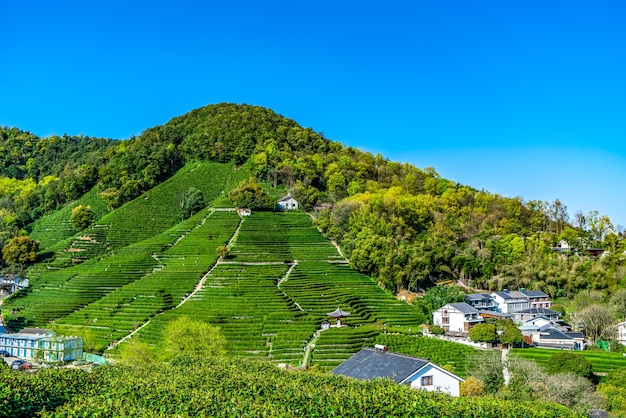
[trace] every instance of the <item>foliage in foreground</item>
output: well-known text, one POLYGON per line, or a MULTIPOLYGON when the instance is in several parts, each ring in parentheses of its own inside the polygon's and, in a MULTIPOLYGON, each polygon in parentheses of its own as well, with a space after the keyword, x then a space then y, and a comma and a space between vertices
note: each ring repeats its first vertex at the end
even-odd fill
POLYGON ((621 368, 608 373, 608 374, 597 387, 597 391, 603 394, 607 401, 606 409, 615 415, 614 416, 626 417, 626 368, 621 368))
POLYGON ((6 370, 0 371, 0 416, 24 417, 33 416, 39 412, 45 417, 80 416, 100 417, 119 416, 373 416, 405 416, 556 417, 575 416, 568 410, 560 405, 536 403, 521 403, 482 398, 452 398, 447 395, 413 390, 387 381, 362 382, 351 379, 301 372, 282 371, 270 363, 252 362, 231 359, 205 360, 179 358, 174 363, 148 367, 103 366, 91 373, 74 370, 49 370, 36 375, 29 375, 6 370))

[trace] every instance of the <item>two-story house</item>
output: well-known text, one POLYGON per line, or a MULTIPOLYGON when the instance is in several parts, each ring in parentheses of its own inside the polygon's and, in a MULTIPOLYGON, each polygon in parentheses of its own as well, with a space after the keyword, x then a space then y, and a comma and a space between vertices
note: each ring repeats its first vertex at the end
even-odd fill
POLYGON ((467 294, 465 297, 465 302, 474 308, 478 310, 497 311, 498 305, 495 301, 489 294, 483 293, 479 293, 477 294, 467 294))
POLYGON ((82 348, 82 338, 76 337, 57 336, 53 330, 37 328, 26 328, 17 333, 0 332, 0 350, 6 350, 11 356, 29 359, 38 357, 45 361, 56 362, 63 361, 61 362, 70 361, 82 358, 83 353, 82 348))
POLYGON ((541 291, 537 290, 528 290, 520 289, 520 292, 524 294, 528 298, 529 308, 533 309, 536 308, 550 308, 551 304, 550 297, 545 293, 541 291))
POLYGON ((529 301, 526 295, 519 291, 510 291, 506 289, 504 291, 491 293, 491 295, 498 306, 497 311, 505 313, 514 313, 529 308, 529 301))
POLYGON ((480 315, 478 310, 464 302, 446 304, 433 313, 433 324, 441 327, 447 332, 468 332, 475 324, 483 322, 484 320, 480 315))

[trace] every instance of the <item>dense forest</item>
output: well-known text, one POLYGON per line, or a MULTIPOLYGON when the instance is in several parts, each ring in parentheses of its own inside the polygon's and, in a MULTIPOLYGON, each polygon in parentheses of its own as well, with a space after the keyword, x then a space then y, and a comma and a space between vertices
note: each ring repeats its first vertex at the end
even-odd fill
MULTIPOLYGON (((94 188, 105 200, 111 209, 118 207, 165 180, 186 164, 196 161, 250 163, 254 180, 269 190, 289 190, 304 208, 315 214, 319 228, 337 241, 355 268, 377 279, 381 284, 394 291, 404 288, 412 290, 425 289, 436 283, 452 280, 477 288, 492 289, 525 287, 542 289, 553 297, 572 296, 584 289, 618 290, 626 273, 623 256, 626 245, 622 228, 614 226, 608 217, 597 212, 569 214, 566 206, 559 201, 526 201, 519 197, 508 198, 442 178, 432 167, 422 169, 344 146, 267 109, 250 105, 218 104, 197 109, 125 141, 69 136, 42 138, 15 128, 0 128, 0 158, 2 162, 0 185, 0 244, 7 247, 15 237, 27 235, 32 221, 94 188), (554 247, 563 239, 572 247, 565 251, 555 251, 554 247)), ((25 264, 9 254, 4 256, 5 266, 25 264)))

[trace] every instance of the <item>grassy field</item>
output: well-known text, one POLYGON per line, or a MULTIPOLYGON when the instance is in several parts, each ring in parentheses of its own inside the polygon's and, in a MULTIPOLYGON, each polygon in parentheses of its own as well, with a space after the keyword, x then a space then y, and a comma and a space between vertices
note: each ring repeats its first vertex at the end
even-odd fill
MULTIPOLYGON (((626 367, 626 357, 621 354, 602 351, 595 351, 586 350, 575 352, 581 354, 592 363, 594 373, 606 373, 613 370, 626 367)), ((561 350, 536 348, 519 348, 511 350, 511 356, 515 356, 521 358, 535 360, 539 365, 545 366, 550 361, 550 357, 561 350)))

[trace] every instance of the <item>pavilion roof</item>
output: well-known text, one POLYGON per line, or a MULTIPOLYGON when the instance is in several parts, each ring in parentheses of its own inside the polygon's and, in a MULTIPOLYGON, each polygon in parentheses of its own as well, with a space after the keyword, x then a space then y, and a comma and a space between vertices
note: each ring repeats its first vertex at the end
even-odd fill
POLYGON ((339 306, 335 311, 332 312, 327 314, 329 317, 336 318, 345 317, 351 314, 350 313, 350 312, 343 311, 339 306))

